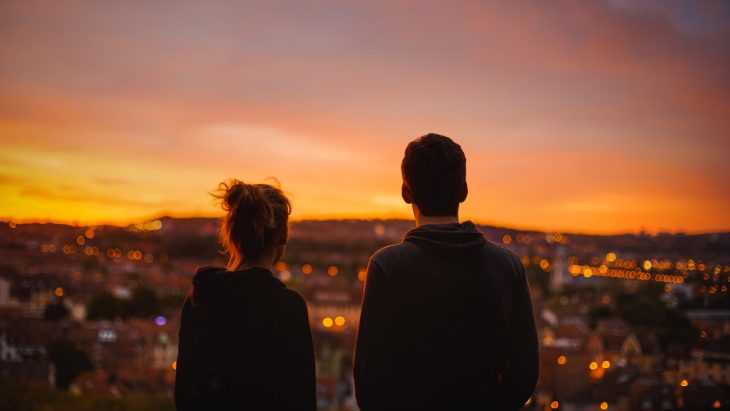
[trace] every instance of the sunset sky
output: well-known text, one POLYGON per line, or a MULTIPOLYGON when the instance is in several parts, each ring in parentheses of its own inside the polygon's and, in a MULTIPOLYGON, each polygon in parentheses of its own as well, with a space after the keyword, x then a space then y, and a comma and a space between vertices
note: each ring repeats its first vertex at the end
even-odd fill
POLYGON ((275 175, 294 203, 293 219, 409 217, 411 209, 400 200, 400 161, 407 142, 430 131, 452 136, 466 151, 470 195, 460 212, 463 219, 511 227, 596 233, 678 231, 730 231, 730 3, 726 1, 561 1, 539 2, 495 1, 284 1, 224 2, 0 1, 0 220, 124 224, 165 214, 181 216, 221 214, 208 193, 222 180, 233 176, 253 183, 275 175))

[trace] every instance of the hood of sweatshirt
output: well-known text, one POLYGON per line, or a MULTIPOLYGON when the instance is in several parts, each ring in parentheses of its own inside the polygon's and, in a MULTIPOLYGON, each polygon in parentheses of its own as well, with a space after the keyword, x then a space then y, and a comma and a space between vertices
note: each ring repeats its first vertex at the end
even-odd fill
POLYGON ((486 241, 483 235, 470 220, 462 223, 444 224, 435 224, 423 225, 407 232, 405 236, 404 241, 415 243, 428 252, 441 255, 458 255, 472 252, 484 245, 486 241))
POLYGON ((224 268, 207 266, 199 268, 193 279, 193 288, 191 294, 191 300, 194 306, 213 306, 232 303, 237 300, 264 296, 271 292, 285 287, 281 281, 274 277, 270 270, 256 267, 240 271, 228 271, 224 268))

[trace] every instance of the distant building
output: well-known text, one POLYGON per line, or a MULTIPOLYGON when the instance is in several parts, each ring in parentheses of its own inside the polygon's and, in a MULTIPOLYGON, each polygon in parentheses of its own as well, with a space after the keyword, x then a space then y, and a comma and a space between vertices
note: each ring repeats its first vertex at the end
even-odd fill
POLYGON ((92 394, 100 396, 107 396, 117 398, 121 397, 124 388, 116 384, 115 377, 107 372, 102 370, 84 371, 76 377, 69 387, 69 392, 75 395, 85 395, 92 394))
POLYGON ((645 378, 639 379, 633 383, 630 389, 630 410, 653 411, 675 410, 675 387, 655 378, 645 378))
POLYGON ((43 315, 45 308, 54 298, 53 293, 49 288, 44 290, 31 291, 29 300, 23 302, 21 308, 22 308, 23 316, 29 318, 36 318, 38 319, 43 318, 43 315))
POLYGON ((722 338, 726 336, 730 336, 730 310, 688 310, 685 313, 693 326, 697 328, 700 332, 704 331, 707 337, 717 339, 722 338))
POLYGON ((169 322, 159 325, 152 321, 135 319, 122 322, 96 321, 88 321, 69 331, 69 339, 76 342, 89 356, 94 366, 94 372, 84 373, 77 378, 72 385, 71 390, 80 393, 95 393, 111 396, 116 396, 128 392, 142 392, 166 394, 170 393, 174 383, 175 363, 178 348, 176 330, 177 326, 169 322))
POLYGON ((641 377, 631 385, 630 410, 648 411, 661 410, 702 410, 727 409, 730 402, 730 394, 726 388, 710 381, 704 381, 683 385, 666 382, 656 378, 641 377))
POLYGON ((679 384, 685 379, 689 385, 695 381, 710 381, 716 384, 730 387, 730 337, 726 337, 721 339, 703 341, 678 357, 676 363, 670 363, 676 366, 677 373, 675 382, 679 384))
POLYGON ((5 306, 10 304, 10 294, 11 282, 7 279, 3 277, 0 277, 0 306, 5 306))
POLYGON ((542 347, 540 358, 540 380, 542 384, 541 391, 545 392, 549 398, 568 398, 583 390, 587 389, 591 381, 588 377, 590 357, 585 351, 585 343, 591 332, 589 327, 579 317, 571 317, 560 320, 551 327, 546 327, 543 331, 542 347))
POLYGON ((323 286, 315 286, 303 291, 304 297, 307 302, 310 322, 313 328, 328 329, 335 331, 348 329, 352 330, 356 330, 359 325, 361 306, 361 290, 356 288, 349 287, 323 286), (326 319, 332 319, 331 323, 326 319))
POLYGON ((557 291, 561 290, 566 285, 572 282, 572 277, 569 273, 569 264, 566 252, 566 248, 563 244, 556 247, 556 248, 553 260, 550 280, 551 288, 557 291))
POLYGON ((588 339, 586 350, 593 358, 593 360, 600 364, 604 361, 608 361, 612 366, 630 364, 642 370, 646 373, 650 373, 661 359, 658 344, 654 335, 644 330, 633 329, 621 319, 614 318, 599 320, 594 331, 588 339))
POLYGON ((9 321, 0 321, 0 377, 10 378, 16 380, 49 383, 53 376, 51 365, 48 360, 45 345, 45 338, 52 333, 44 327, 36 326, 44 324, 29 324, 30 320, 11 320, 9 321))

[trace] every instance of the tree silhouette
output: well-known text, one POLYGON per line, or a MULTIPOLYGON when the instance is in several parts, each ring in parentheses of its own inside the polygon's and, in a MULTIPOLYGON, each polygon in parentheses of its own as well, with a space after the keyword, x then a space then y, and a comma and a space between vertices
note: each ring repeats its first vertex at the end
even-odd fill
POLYGON ((67 390, 73 380, 83 371, 93 369, 91 362, 85 352, 79 349, 72 343, 65 339, 60 339, 49 343, 47 347, 49 360, 55 365, 56 383, 56 387, 60 389, 67 390))
POLYGON ((52 321, 56 321, 65 319, 69 317, 69 311, 63 303, 63 299, 58 299, 55 301, 47 304, 44 309, 43 318, 45 320, 52 321))
POLYGON ((122 317, 124 313, 123 307, 121 301, 112 294, 108 292, 102 292, 102 293, 95 295, 90 302, 87 308, 87 318, 91 320, 100 319, 113 320, 119 317, 122 317))

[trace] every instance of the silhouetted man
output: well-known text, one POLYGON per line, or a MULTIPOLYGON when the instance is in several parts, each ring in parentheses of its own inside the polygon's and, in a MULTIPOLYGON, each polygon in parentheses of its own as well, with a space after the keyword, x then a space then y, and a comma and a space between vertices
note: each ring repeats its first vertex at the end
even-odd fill
POLYGON ((506 248, 486 240, 471 221, 458 223, 458 207, 467 198, 466 159, 460 146, 447 137, 429 133, 407 145, 402 163, 402 196, 405 202, 412 205, 417 227, 407 233, 402 242, 379 250, 370 258, 363 298, 361 319, 356 346, 354 372, 357 401, 362 411, 410 410, 518 410, 534 391, 538 370, 538 347, 528 283, 519 257, 506 248))

